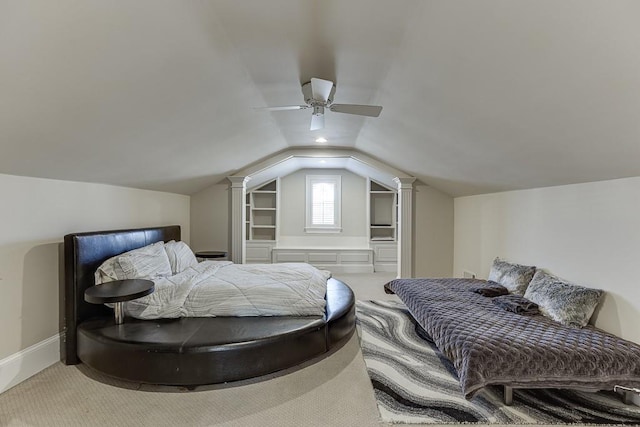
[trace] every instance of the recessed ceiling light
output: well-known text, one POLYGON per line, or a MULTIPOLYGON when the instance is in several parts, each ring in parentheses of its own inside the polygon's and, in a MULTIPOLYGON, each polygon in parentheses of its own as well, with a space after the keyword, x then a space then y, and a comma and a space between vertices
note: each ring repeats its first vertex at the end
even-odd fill
POLYGON ((326 160, 321 160, 318 162, 322 164, 326 163, 326 160))
POLYGON ((327 139, 323 137, 319 137, 314 141, 317 143, 326 143, 327 141, 327 139))

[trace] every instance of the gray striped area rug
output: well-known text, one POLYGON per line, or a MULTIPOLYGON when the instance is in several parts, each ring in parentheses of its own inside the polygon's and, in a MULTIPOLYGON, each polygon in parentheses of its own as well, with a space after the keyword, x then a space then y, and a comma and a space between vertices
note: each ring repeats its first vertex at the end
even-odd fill
POLYGON ((640 407, 624 404, 619 396, 611 392, 585 393, 566 390, 514 390, 513 406, 503 405, 502 387, 488 387, 469 400, 464 400, 454 367, 433 345, 418 335, 420 328, 402 303, 390 301, 357 301, 357 321, 361 347, 382 420, 392 423, 425 423, 536 424, 619 424, 640 425, 640 407))

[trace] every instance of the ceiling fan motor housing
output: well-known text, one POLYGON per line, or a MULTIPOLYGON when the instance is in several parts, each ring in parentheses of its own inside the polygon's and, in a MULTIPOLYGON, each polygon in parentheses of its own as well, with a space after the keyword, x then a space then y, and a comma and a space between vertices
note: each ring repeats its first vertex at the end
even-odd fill
MULTIPOLYGON (((308 82, 302 85, 302 90, 304 98, 305 103, 309 105, 315 105, 319 102, 313 98, 311 83, 312 82, 308 82)), ((327 106, 332 103, 336 88, 335 83, 332 88, 329 96, 325 105, 327 106)), ((315 109, 314 112, 315 115, 315 109)))
POLYGON ((324 114, 324 107, 325 106, 316 104, 314 105, 313 106, 313 115, 320 116, 324 114))

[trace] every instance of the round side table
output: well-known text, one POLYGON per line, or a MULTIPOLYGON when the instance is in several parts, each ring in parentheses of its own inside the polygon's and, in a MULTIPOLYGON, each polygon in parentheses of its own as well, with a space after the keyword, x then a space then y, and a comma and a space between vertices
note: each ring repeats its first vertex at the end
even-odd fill
POLYGON ((85 301, 95 304, 114 303, 115 324, 122 324, 124 320, 123 302, 133 300, 151 294, 154 290, 154 282, 150 280, 138 279, 128 279, 126 280, 119 280, 105 283, 87 288, 84 294, 85 301))
POLYGON ((195 253, 196 258, 207 259, 211 259, 226 258, 228 255, 228 253, 224 251, 200 251, 195 253))

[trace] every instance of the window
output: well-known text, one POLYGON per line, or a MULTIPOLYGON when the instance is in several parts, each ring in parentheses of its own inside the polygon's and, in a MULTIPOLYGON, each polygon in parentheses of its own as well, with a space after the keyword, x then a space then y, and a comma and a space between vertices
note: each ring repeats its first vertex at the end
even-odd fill
POLYGON ((341 231, 341 213, 340 209, 341 193, 341 176, 324 176, 308 175, 306 178, 306 224, 305 231, 312 233, 337 233, 341 231))

